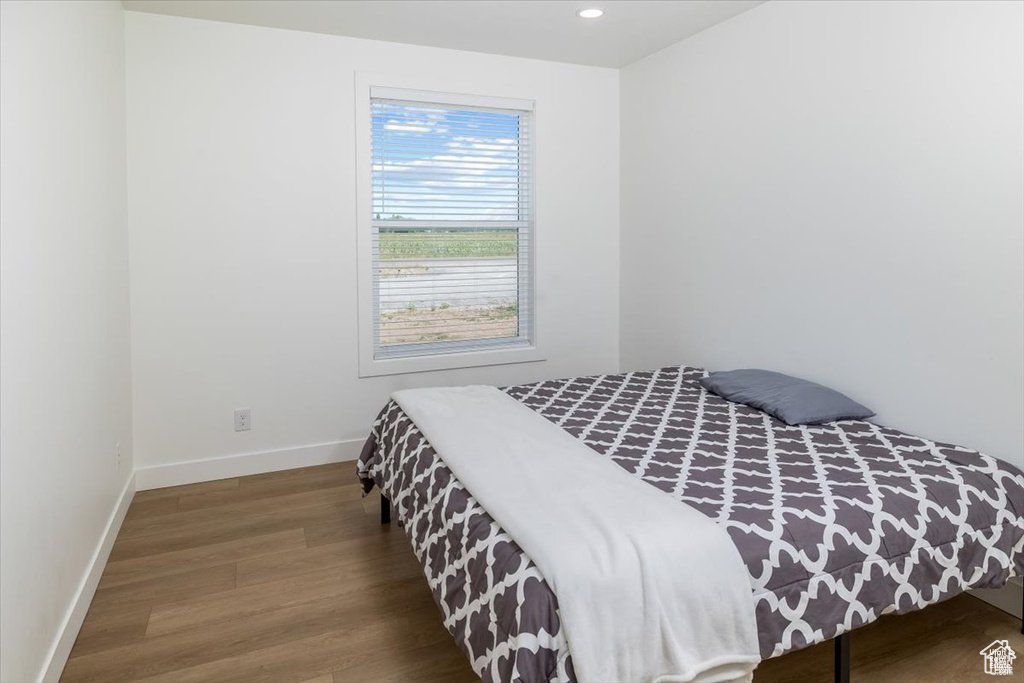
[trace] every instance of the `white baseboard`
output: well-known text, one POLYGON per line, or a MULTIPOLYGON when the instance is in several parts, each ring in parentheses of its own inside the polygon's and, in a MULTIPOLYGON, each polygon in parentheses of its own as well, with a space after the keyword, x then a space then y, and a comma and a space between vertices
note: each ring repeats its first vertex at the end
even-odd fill
POLYGON ((60 627, 55 640, 45 660, 39 679, 47 683, 59 680, 86 616, 113 545, 136 490, 136 479, 134 473, 127 481, 113 510, 102 535, 60 627))
POLYGON ((137 487, 140 491, 290 469, 332 463, 356 460, 364 443, 363 439, 340 441, 276 450, 208 458, 161 465, 137 468, 135 474, 137 487))
POLYGON ((996 589, 976 589, 969 591, 969 594, 994 606, 1018 618, 1022 618, 1022 599, 1024 592, 1021 577, 1010 579, 1006 586, 996 589))
POLYGON ((364 443, 362 439, 318 444, 301 447, 182 462, 159 466, 138 468, 126 483, 91 559, 87 570, 74 596, 39 676, 39 680, 49 683, 59 680, 83 623, 115 540, 136 491, 330 463, 356 460, 364 443))

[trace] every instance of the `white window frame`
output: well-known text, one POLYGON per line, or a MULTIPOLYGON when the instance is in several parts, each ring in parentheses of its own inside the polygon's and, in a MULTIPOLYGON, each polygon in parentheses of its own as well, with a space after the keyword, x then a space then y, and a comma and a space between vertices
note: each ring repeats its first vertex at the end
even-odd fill
MULTIPOLYGON (((520 292, 529 296, 532 308, 531 337, 529 342, 518 340, 495 344, 495 348, 459 351, 456 343, 441 348, 425 346, 423 355, 375 358, 374 318, 377 314, 373 279, 372 170, 372 128, 371 97, 431 102, 439 104, 530 110, 536 115, 536 102, 530 97, 510 97, 487 86, 473 87, 431 78, 387 76, 356 73, 355 81, 357 275, 359 358, 359 377, 366 377, 540 361, 544 360, 538 344, 537 300, 535 288, 537 273, 535 252, 537 225, 536 201, 531 201, 533 230, 527 267, 531 270, 527 285, 520 292)), ((531 130, 531 155, 535 151, 536 129, 535 120, 531 130)), ((537 173, 533 163, 531 191, 535 192, 537 173)))

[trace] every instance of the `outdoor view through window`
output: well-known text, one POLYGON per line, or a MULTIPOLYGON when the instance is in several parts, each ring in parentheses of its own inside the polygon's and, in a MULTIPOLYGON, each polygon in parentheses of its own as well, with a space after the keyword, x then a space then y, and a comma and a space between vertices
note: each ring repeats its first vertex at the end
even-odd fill
POLYGON ((372 201, 375 357, 380 358, 474 350, 530 343, 532 326, 531 243, 532 239, 530 125, 530 112, 372 98, 372 201))

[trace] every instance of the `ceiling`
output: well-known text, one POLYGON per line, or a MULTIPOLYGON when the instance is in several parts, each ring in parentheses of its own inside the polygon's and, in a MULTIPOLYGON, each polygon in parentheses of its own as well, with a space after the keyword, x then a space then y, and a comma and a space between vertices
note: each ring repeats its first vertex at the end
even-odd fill
POLYGON ((626 65, 760 4, 764 0, 625 0, 613 1, 589 0, 315 0, 121 0, 128 10, 464 50, 615 68, 626 65), (577 17, 575 11, 593 6, 605 10, 605 16, 588 21, 577 17))

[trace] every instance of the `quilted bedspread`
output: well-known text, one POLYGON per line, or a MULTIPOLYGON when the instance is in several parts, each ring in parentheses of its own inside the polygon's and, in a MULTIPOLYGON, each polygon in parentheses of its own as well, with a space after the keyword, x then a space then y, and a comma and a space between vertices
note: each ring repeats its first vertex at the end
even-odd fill
MULTIPOLYGON (((706 374, 699 368, 671 367, 655 371, 554 380, 503 389, 509 394, 638 477, 704 513, 727 529, 749 572, 762 657, 772 657, 828 639, 889 613, 916 610, 974 587, 999 587, 1014 574, 1024 574, 1024 473, 1003 462, 961 447, 938 443, 863 421, 840 421, 816 426, 788 426, 760 411, 724 400, 702 388, 697 381, 706 374)), ((417 428, 393 401, 379 415, 358 466, 367 489, 376 483, 389 498, 410 539, 448 628, 483 681, 574 681, 570 652, 561 627, 556 598, 533 563, 455 478, 417 428)), ((686 543, 686 529, 680 529, 678 543, 686 543)))

